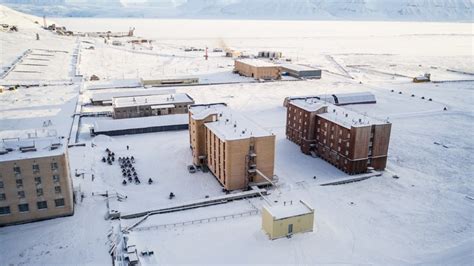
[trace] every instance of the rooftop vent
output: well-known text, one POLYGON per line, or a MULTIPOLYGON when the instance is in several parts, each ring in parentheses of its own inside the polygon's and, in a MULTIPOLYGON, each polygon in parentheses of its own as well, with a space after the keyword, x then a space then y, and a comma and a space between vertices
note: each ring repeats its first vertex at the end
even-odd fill
POLYGON ((33 145, 31 146, 24 146, 20 147, 20 151, 24 153, 25 152, 31 152, 36 151, 36 147, 33 145))
POLYGON ((61 143, 53 143, 50 148, 50 150, 54 150, 58 149, 61 145, 61 143))

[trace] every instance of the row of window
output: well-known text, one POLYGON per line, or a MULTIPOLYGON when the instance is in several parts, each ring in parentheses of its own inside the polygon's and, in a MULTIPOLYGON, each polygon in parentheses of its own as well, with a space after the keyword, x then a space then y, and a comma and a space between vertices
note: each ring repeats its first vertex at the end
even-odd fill
MULTIPOLYGON (((37 210, 41 210, 48 209, 48 206, 47 201, 37 201, 36 206, 37 210)), ((24 212, 29 212, 30 208, 28 203, 23 203, 25 204, 19 204, 18 207, 18 211, 23 213, 24 212)), ((0 215, 7 215, 11 214, 11 210, 10 206, 3 206, 5 207, 0 207, 0 215)), ((55 207, 63 207, 65 206, 65 202, 64 198, 60 198, 62 199, 55 199, 54 202, 55 207)))
MULTIPOLYGON (((32 171, 35 175, 36 174, 40 172, 40 168, 39 164, 35 163, 32 166, 32 171)), ((22 172, 21 167, 16 165, 13 167, 13 171, 15 175, 20 175, 22 172)), ((59 168, 59 166, 57 162, 52 162, 50 165, 51 170, 53 171, 57 171, 59 168)))
MULTIPOLYGON (((21 190, 16 192, 19 199, 27 198, 26 197, 25 191, 21 190)), ((43 196, 44 194, 43 188, 36 188, 36 196, 39 197, 43 196)), ((61 194, 62 192, 61 187, 59 186, 55 186, 54 189, 55 194, 61 194)), ((5 193, 0 193, 0 201, 4 201, 7 199, 5 193)), ((19 187, 19 189, 22 189, 22 187, 19 187)))
MULTIPOLYGON (((42 184, 42 178, 39 176, 38 176, 34 178, 35 185, 38 186, 42 184)), ((52 178, 54 184, 59 184, 60 182, 60 176, 58 175, 53 175, 52 178)), ((16 179, 16 184, 17 188, 19 188, 23 187, 23 179, 16 179)), ((3 180, 0 179, 0 189, 2 189, 4 188, 4 184, 3 180)))

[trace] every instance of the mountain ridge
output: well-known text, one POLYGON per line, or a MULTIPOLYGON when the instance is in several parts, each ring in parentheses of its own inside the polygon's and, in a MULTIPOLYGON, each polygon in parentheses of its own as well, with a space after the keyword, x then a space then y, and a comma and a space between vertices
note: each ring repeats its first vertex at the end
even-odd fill
POLYGON ((274 19, 297 20, 377 20, 400 21, 450 21, 473 22, 472 12, 474 4, 474 0, 331 0, 210 0, 104 0, 100 1, 82 0, 0 0, 0 2, 19 11, 40 16, 73 17, 127 17, 150 18, 184 18, 207 19, 274 19))

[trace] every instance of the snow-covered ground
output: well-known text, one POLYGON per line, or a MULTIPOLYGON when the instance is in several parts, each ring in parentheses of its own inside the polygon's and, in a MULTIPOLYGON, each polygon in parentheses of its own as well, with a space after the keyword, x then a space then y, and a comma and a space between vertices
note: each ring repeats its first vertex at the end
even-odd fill
MULTIPOLYGON (((104 79, 194 75, 204 79, 244 83, 172 88, 179 93, 188 93, 197 103, 224 102, 276 135, 275 173, 280 177, 279 190, 271 190, 269 201, 304 200, 316 209, 315 232, 269 241, 261 229, 260 215, 237 215, 260 208, 265 202, 258 198, 180 212, 151 216, 138 227, 150 230, 133 230, 127 235, 139 250, 153 250, 156 255, 142 259, 142 264, 225 264, 230 263, 343 264, 470 264, 474 259, 474 233, 473 132, 474 128, 473 99, 474 82, 460 82, 415 84, 407 77, 387 75, 379 72, 395 73, 411 77, 430 72, 433 80, 472 80, 474 76, 446 71, 446 68, 474 73, 472 24, 333 22, 241 22, 242 28, 234 21, 132 20, 110 20, 58 19, 71 29, 96 31, 107 30, 101 23, 113 30, 123 30, 135 24, 138 34, 153 40, 151 51, 127 45, 118 47, 103 43, 103 39, 81 39, 93 42, 94 50, 82 49, 79 70, 85 77, 95 74, 104 79), (286 96, 352 92, 369 90, 377 97, 377 104, 346 106, 352 110, 382 119, 388 119, 393 123, 387 171, 383 175, 360 182, 336 186, 318 186, 323 182, 348 176, 324 161, 302 154, 297 146, 285 138, 286 109, 282 105, 286 96), (233 60, 212 53, 209 62, 203 59, 203 52, 183 52, 185 47, 217 47, 224 45, 251 53, 267 49, 280 51, 294 61, 321 67, 325 70, 321 80, 255 83, 231 73, 233 60), (232 215, 236 218, 182 226, 184 222, 232 215), (158 225, 177 224, 166 228, 158 225)), ((138 220, 109 221, 104 219, 107 209, 102 193, 109 192, 111 208, 126 213, 139 212, 224 194, 216 179, 209 173, 187 173, 186 166, 192 162, 187 131, 156 133, 115 137, 89 137, 89 127, 99 118, 82 117, 80 127, 79 141, 87 146, 69 148, 71 171, 85 174, 73 178, 75 190, 86 197, 75 206, 75 216, 28 224, 0 228, 0 264, 110 264, 107 235, 112 225, 130 226, 138 220), (135 156, 135 166, 142 183, 123 186, 119 165, 107 165, 100 161, 107 147, 120 156, 135 156), (166 197, 172 191, 177 197, 171 201, 166 197), (155 181, 151 186, 146 182, 150 177, 155 181)), ((68 136, 77 102, 87 104, 91 95, 98 93, 127 92, 135 89, 80 91, 87 87, 76 84, 21 88, 0 93, 0 131, 39 128, 49 119, 60 135, 68 136)), ((19 33, 0 32, 0 66, 7 66, 26 49, 51 49, 67 51, 40 75, 24 77, 13 73, 0 82, 6 83, 14 79, 47 81, 73 78, 73 56, 76 38, 57 36, 42 30, 33 21, 1 7, 2 20, 21 25, 19 33), (40 41, 34 40, 37 32, 42 36, 40 41)), ((100 112, 111 109, 87 105, 82 110, 88 112, 100 112)))

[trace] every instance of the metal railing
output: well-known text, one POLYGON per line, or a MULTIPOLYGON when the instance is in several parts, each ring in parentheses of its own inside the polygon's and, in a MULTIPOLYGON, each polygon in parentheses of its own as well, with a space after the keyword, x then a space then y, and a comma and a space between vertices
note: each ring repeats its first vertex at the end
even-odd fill
POLYGON ((228 215, 218 216, 188 221, 175 223, 156 225, 138 227, 131 229, 128 230, 133 231, 137 231, 156 230, 163 229, 172 228, 191 225, 207 223, 221 221, 249 216, 257 215, 259 212, 259 210, 252 210, 250 211, 228 215))

